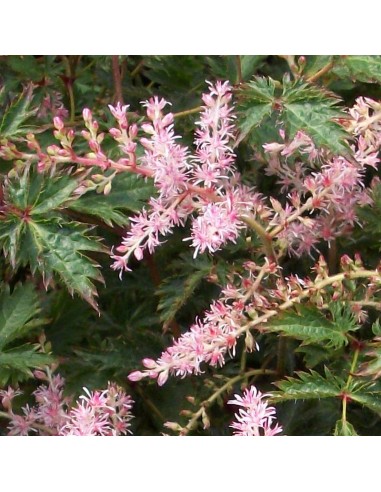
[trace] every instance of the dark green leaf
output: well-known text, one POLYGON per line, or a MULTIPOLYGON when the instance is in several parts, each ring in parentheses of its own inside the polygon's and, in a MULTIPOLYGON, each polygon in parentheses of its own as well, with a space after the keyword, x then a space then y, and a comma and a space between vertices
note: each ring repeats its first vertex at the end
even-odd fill
POLYGON ((348 56, 342 56, 339 63, 331 71, 341 78, 347 78, 367 83, 381 83, 381 56, 377 55, 352 55, 348 56))
POLYGON ((10 106, 6 110, 0 124, 0 135, 3 137, 11 137, 25 133, 30 130, 22 126, 30 117, 36 113, 37 109, 30 110, 31 102, 33 98, 33 87, 31 83, 29 85, 18 98, 18 99, 12 102, 10 106))
POLYGON ((30 321, 40 312, 38 296, 32 284, 25 284, 23 285, 17 285, 11 295, 8 286, 4 286, 0 296, 0 351, 8 344, 12 341, 24 335, 31 328, 30 321))
POLYGON ((323 344, 330 348, 338 348, 348 343, 347 336, 347 332, 356 328, 353 324, 340 318, 339 322, 328 320, 316 307, 298 306, 299 313, 293 312, 285 312, 273 318, 265 327, 270 331, 279 332, 288 336, 301 340, 306 344, 323 344))
POLYGON ((275 101, 275 83, 271 78, 255 77, 254 80, 246 84, 238 91, 237 95, 238 99, 237 110, 239 116, 238 123, 240 133, 237 144, 244 139, 250 134, 255 131, 257 127, 265 122, 271 115, 273 109, 273 105, 275 101))
POLYGON ((381 391, 372 391, 372 388, 365 384, 363 387, 363 389, 349 388, 348 395, 350 399, 349 401, 354 401, 366 407, 380 415, 381 415, 381 391))
POLYGON ((293 138, 297 131, 302 130, 306 132, 314 141, 317 146, 321 147, 325 147, 336 153, 348 153, 348 148, 345 141, 349 136, 340 125, 333 121, 334 118, 342 117, 343 113, 338 109, 337 105, 339 101, 337 96, 322 89, 308 84, 300 80, 298 81, 288 82, 285 78, 283 86, 281 120, 284 122, 289 138, 293 138))
POLYGON ((128 211, 137 212, 150 197, 154 195, 154 189, 152 180, 144 180, 132 174, 125 173, 116 177, 113 182, 112 190, 109 195, 98 194, 94 192, 90 192, 79 199, 70 204, 69 208, 75 211, 94 216, 100 217, 103 221, 111 226, 114 223, 122 226, 126 224, 129 219, 120 211, 128 211))
POLYGON ((301 372, 297 372, 298 378, 289 377, 285 380, 274 383, 281 391, 277 392, 272 392, 271 400, 274 402, 290 400, 307 399, 316 399, 334 397, 338 397, 345 382, 332 375, 332 373, 326 369, 325 372, 325 377, 320 375, 318 372, 311 370, 311 373, 301 372))
POLYGON ((177 313, 192 295, 201 282, 205 275, 210 271, 210 267, 205 269, 196 270, 192 274, 180 277, 170 277, 161 285, 157 293, 160 297, 158 308, 160 312, 160 319, 164 324, 164 328, 167 328, 170 322, 175 318, 177 313))
MULTIPOLYGON (((96 263, 81 252, 84 251, 105 252, 105 248, 96 238, 92 238, 87 235, 88 230, 84 226, 72 222, 61 226, 57 224, 29 221, 28 226, 33 245, 35 249, 32 253, 38 252, 38 266, 44 277, 45 283, 49 284, 53 274, 57 275, 71 294, 77 293, 96 309, 95 297, 97 293, 92 280, 103 281, 103 278, 96 263)), ((36 259, 32 255, 29 259, 30 264, 34 264, 36 259)))
POLYGON ((0 352, 0 387, 4 386, 8 383, 9 379, 13 385, 25 379, 33 377, 31 369, 40 368, 50 364, 53 360, 53 359, 50 355, 36 352, 37 348, 33 347, 29 344, 2 352, 0 352))

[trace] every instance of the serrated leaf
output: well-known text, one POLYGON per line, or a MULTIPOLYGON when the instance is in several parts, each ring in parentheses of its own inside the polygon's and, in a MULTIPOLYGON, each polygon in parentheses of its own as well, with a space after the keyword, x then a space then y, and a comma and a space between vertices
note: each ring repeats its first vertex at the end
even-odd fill
POLYGON ((238 125, 240 133, 237 142, 237 144, 245 138, 266 120, 270 117, 273 110, 273 105, 275 101, 275 83, 271 78, 255 77, 252 81, 242 86, 237 93, 238 102, 237 105, 237 111, 239 116, 238 121, 238 125))
MULTIPOLYGON (((54 274, 58 276, 73 296, 75 292, 97 309, 95 298, 97 293, 92 280, 103 282, 103 278, 96 263, 81 252, 86 251, 105 252, 104 246, 95 239, 87 236, 88 228, 76 223, 68 223, 60 227, 58 224, 29 221, 28 227, 36 251, 38 251, 37 262, 47 285, 54 274)), ((33 257, 28 259, 31 264, 35 263, 35 258, 33 257)))
POLYGON ((364 390, 362 391, 352 391, 348 392, 348 395, 351 400, 356 402, 364 406, 381 415, 381 396, 380 392, 376 393, 369 391, 364 390))
POLYGON ((37 173, 33 170, 26 168, 22 175, 16 178, 6 179, 4 193, 6 202, 12 204, 13 208, 18 209, 21 214, 24 210, 30 215, 34 215, 45 214, 51 211, 56 210, 63 206, 69 199, 73 199, 72 194, 74 190, 78 187, 77 181, 68 175, 51 177, 47 175, 37 173))
POLYGON ((191 270, 186 267, 186 263, 182 265, 182 270, 186 270, 183 274, 170 277, 164 282, 160 286, 156 294, 160 296, 158 307, 160 313, 160 319, 164 324, 164 330, 176 316, 179 311, 193 294, 205 276, 210 272, 212 265, 210 261, 205 257, 200 257, 191 264, 191 270))
POLYGON ((66 203, 72 197, 73 191, 79 186, 76 180, 68 176, 64 176, 57 178, 52 178, 42 184, 41 189, 32 207, 30 214, 33 215, 45 214, 50 211, 55 210, 66 203))
POLYGON ((22 127, 26 120, 27 120, 37 112, 37 109, 30 110, 31 102, 33 98, 33 87, 31 83, 16 100, 12 102, 8 108, 5 111, 0 124, 0 135, 3 137, 11 137, 25 133, 30 130, 22 127))
POLYGON ((381 83, 381 56, 377 55, 351 55, 349 56, 342 56, 340 62, 331 71, 341 78, 349 78, 349 79, 367 83, 381 83))
POLYGON ((45 354, 36 353, 36 348, 29 344, 7 349, 8 345, 13 343, 18 339, 30 333, 33 329, 46 323, 48 320, 38 317, 40 310, 38 295, 31 282, 23 285, 18 283, 11 294, 8 286, 2 286, 2 290, 0 296, 0 386, 5 385, 11 379, 16 384, 21 380, 32 376, 31 369, 42 366, 52 361, 52 357, 45 354))
POLYGON ((330 321, 315 307, 299 306, 298 309, 299 313, 289 311, 282 313, 271 320, 266 325, 267 330, 284 334, 302 341, 306 344, 323 344, 330 348, 340 348, 348 343, 346 333, 354 328, 352 324, 348 325, 341 320, 340 322, 330 321))
POLYGON ((315 399, 335 397, 339 396, 344 385, 344 381, 337 378, 327 369, 325 371, 325 377, 321 375, 317 372, 312 370, 309 373, 305 372, 297 372, 298 378, 289 377, 285 380, 274 383, 281 391, 272 393, 271 401, 276 402, 289 400, 306 399, 315 399))
POLYGON ((356 436, 358 435, 355 429, 351 423, 346 420, 345 420, 339 419, 341 420, 338 420, 335 427, 334 436, 356 436))
POLYGON ((38 296, 32 284, 19 285, 15 287, 14 291, 10 295, 9 286, 4 286, 0 295, 0 351, 8 344, 14 340, 24 335, 30 328, 30 321, 40 312, 38 296))
POLYGON ((37 352, 37 348, 30 345, 29 343, 25 345, 4 352, 0 352, 0 387, 5 386, 8 382, 10 380, 12 384, 16 384, 21 381, 34 376, 31 369, 40 368, 50 364, 53 360, 52 356, 37 352))
POLYGON ((283 85, 281 119, 284 122, 289 138, 293 138, 297 131, 302 130, 306 132, 314 141, 317 146, 327 148, 338 154, 348 152, 348 148, 344 140, 348 138, 348 135, 340 125, 333 121, 334 118, 338 118, 344 116, 337 107, 339 100, 337 96, 322 89, 306 83, 300 80, 298 81, 289 82, 285 79, 283 85))
POLYGON ((123 226, 128 222, 128 218, 120 211, 130 211, 135 212, 139 211, 149 198, 155 194, 152 180, 144 180, 132 174, 125 173, 116 177, 113 182, 112 189, 109 195, 98 194, 94 192, 90 192, 70 204, 69 208, 75 211, 94 216, 100 217, 103 221, 111 226, 114 223, 123 226))
POLYGON ((0 243, 13 268, 29 264, 33 274, 38 270, 43 275, 45 286, 49 285, 53 277, 60 279, 72 295, 77 293, 97 310, 95 299, 97 293, 92 280, 103 281, 98 265, 82 252, 87 251, 106 253, 107 249, 102 244, 99 238, 90 236, 88 227, 72 221, 68 222, 58 213, 61 208, 67 206, 69 201, 73 199, 72 194, 77 185, 76 180, 68 176, 59 176, 51 178, 26 170, 18 179, 14 178, 7 180, 5 188, 5 203, 3 219, 0 223, 0 243))
POLYGON ((305 131, 314 141, 318 147, 325 147, 338 154, 345 154, 349 151, 345 141, 349 136, 342 127, 333 120, 343 116, 338 107, 339 100, 337 96, 323 89, 299 80, 290 82, 285 76, 281 93, 277 88, 277 83, 270 78, 256 77, 253 81, 242 86, 237 93, 238 99, 237 109, 239 117, 238 122, 240 133, 237 143, 249 136, 252 140, 256 141, 257 127, 262 125, 267 126, 274 112, 277 116, 277 125, 281 125, 285 128, 288 138, 293 138, 299 129, 305 131))

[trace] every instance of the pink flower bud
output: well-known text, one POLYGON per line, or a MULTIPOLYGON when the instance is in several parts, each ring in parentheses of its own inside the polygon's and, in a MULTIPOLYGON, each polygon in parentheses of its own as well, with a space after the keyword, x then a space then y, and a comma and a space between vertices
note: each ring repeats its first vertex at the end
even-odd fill
POLYGON ((100 148, 99 143, 94 140, 89 140, 89 146, 92 151, 96 153, 99 152, 100 148))
POLYGON ((86 108, 84 108, 82 113, 84 121, 86 122, 90 122, 92 118, 92 113, 90 109, 86 108))
POLYGON ((134 254, 135 258, 139 261, 142 260, 143 256, 143 250, 139 247, 138 247, 134 250, 134 254))
POLYGON ((159 386, 160 386, 164 385, 167 380, 169 375, 168 371, 164 371, 159 374, 157 382, 159 386))
POLYGON ((142 124, 141 129, 142 127, 143 131, 149 134, 153 135, 155 132, 153 126, 151 124, 145 123, 147 124, 142 124))
POLYGON ((110 135, 115 139, 120 138, 122 134, 120 130, 116 128, 111 128, 109 131, 110 135))
POLYGON ((138 132, 138 126, 135 124, 134 124, 130 126, 129 131, 129 135, 131 139, 135 138, 137 136, 138 132))
POLYGON ((154 369, 156 368, 156 364, 155 360, 149 358, 145 358, 142 360, 142 364, 148 369, 154 369))
POLYGON ((167 113, 162 120, 162 125, 165 127, 173 123, 174 118, 172 113, 167 113))
POLYGON ((54 127, 58 130, 60 131, 64 128, 64 124, 61 118, 57 116, 53 118, 54 127))
POLYGON ((40 370, 36 370, 32 372, 35 378, 43 380, 47 380, 47 376, 46 373, 40 370))
POLYGON ((139 381, 145 377, 146 377, 146 374, 140 371, 134 371, 128 375, 128 379, 131 381, 139 381))

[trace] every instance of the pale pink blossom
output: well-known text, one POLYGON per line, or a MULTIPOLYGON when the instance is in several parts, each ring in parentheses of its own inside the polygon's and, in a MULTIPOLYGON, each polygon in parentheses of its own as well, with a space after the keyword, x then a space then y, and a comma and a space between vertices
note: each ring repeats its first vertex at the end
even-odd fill
POLYGON ((274 407, 269 406, 265 398, 272 396, 269 394, 263 394, 253 385, 249 388, 244 390, 243 395, 236 394, 234 399, 228 401, 229 404, 241 407, 235 415, 235 421, 230 425, 234 430, 234 435, 241 436, 274 436, 281 433, 283 429, 278 423, 274 425, 276 418, 276 411, 274 407))

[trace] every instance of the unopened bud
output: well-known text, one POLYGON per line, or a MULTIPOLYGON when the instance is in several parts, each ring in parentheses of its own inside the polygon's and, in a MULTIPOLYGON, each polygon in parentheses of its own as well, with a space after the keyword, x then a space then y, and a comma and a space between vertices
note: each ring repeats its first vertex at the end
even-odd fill
POLYGON ((110 192, 112 188, 112 184, 111 181, 108 181, 105 186, 103 191, 104 195, 108 195, 110 192))
POLYGON ((210 426, 210 420, 205 410, 205 408, 203 408, 202 411, 202 416, 201 414, 203 426, 204 429, 208 429, 210 426))
POLYGON ((247 349, 247 351, 252 352, 255 345, 255 341, 250 331, 248 331, 246 332, 245 341, 245 345, 247 349))
POLYGON ((169 422, 165 422, 164 425, 165 427, 175 432, 181 432, 183 429, 183 427, 178 424, 179 423, 173 422, 167 421, 169 422))
POLYGON ((128 379, 131 381, 139 381, 145 377, 146 377, 146 374, 144 372, 140 371, 134 371, 128 375, 128 379))
POLYGON ((306 59, 303 55, 298 58, 298 63, 299 67, 303 68, 304 67, 306 63, 306 59))
POLYGON ((82 113, 84 121, 86 122, 90 122, 92 118, 92 113, 90 109, 86 108, 84 108, 82 113))
POLYGON ((57 116, 53 118, 53 123, 55 128, 60 131, 64 128, 64 124, 61 118, 57 116))

